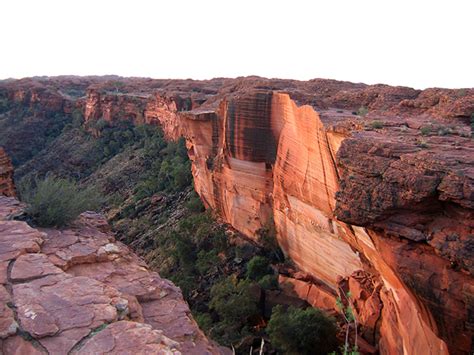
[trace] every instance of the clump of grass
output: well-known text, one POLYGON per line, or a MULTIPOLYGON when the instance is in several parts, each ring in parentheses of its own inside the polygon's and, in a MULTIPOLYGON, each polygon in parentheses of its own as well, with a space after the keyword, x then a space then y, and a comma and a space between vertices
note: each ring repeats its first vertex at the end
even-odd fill
POLYGON ((449 127, 440 127, 438 130, 438 135, 441 136, 449 135, 453 133, 452 129, 449 127))
POLYGON ((464 89, 458 89, 456 93, 456 97, 461 98, 459 97, 463 97, 467 94, 466 89, 462 88, 464 89))
POLYGON ((364 106, 362 106, 358 109, 357 114, 358 115, 363 117, 366 116, 368 112, 368 108, 364 106))
POLYGON ((420 128, 420 131, 423 136, 426 136, 430 134, 431 132, 431 127, 427 126, 424 126, 420 128))
POLYGON ((373 129, 382 129, 384 127, 384 123, 382 121, 374 120, 376 121, 372 121, 370 125, 373 129))
POLYGON ((427 142, 423 139, 422 139, 417 142, 417 146, 419 146, 419 147, 424 149, 428 148, 428 146, 427 142))
POLYGON ((45 227, 61 227, 67 225, 78 217, 83 212, 90 210, 97 210, 100 206, 103 200, 99 191, 95 188, 81 188, 74 181, 48 176, 43 179, 37 179, 33 181, 26 181, 20 184, 20 193, 22 198, 28 205, 26 212, 38 226, 45 227))

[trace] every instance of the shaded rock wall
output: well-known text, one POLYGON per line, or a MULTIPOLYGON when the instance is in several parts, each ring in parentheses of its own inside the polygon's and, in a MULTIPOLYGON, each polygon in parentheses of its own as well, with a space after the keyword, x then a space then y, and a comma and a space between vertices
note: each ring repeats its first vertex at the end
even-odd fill
POLYGON ((13 166, 8 156, 2 147, 0 147, 0 195, 11 197, 15 197, 15 187, 13 181, 13 166))

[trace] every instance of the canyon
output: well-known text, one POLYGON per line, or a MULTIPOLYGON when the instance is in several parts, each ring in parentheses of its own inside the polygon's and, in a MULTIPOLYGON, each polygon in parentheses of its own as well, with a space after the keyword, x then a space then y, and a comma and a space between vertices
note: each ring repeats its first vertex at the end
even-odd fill
MULTIPOLYGON (((468 354, 473 352, 474 322, 474 280, 472 275, 474 256, 474 143, 470 126, 474 110, 474 89, 415 89, 382 85, 368 85, 317 79, 305 82, 253 77, 204 81, 104 78, 59 77, 46 79, 26 79, 0 83, 0 99, 24 107, 40 107, 39 114, 82 112, 86 128, 93 133, 99 121, 160 125, 169 140, 184 138, 192 167, 195 189, 206 207, 213 210, 222 220, 258 244, 261 229, 274 228, 279 245, 296 266, 293 273, 280 277, 281 284, 313 306, 332 311, 337 310, 336 298, 348 293, 366 346, 383 354, 468 354)), ((1 150, 0 193, 13 196, 12 167, 1 150)), ((85 272, 88 277, 96 278, 92 269, 85 272)), ((46 267, 65 267, 54 262, 46 267)), ((2 142, 8 152, 10 142, 2 142)))

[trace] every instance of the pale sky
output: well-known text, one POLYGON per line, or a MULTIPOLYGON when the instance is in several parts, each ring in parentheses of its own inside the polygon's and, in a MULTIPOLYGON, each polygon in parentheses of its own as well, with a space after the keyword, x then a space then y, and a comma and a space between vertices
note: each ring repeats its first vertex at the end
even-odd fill
POLYGON ((372 0, 294 0, 290 1, 268 0, 211 1, 207 0, 128 0, 1 0, 0 5, 0 78, 46 75, 96 75, 111 74, 160 78, 183 78, 204 79, 253 75, 306 80, 313 78, 327 78, 372 84, 379 83, 409 86, 422 89, 428 87, 474 87, 474 0, 372 0))

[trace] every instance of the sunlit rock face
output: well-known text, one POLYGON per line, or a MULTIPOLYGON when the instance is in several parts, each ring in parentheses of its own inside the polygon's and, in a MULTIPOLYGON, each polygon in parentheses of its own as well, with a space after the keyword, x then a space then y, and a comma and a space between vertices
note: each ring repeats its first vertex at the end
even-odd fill
MULTIPOLYGON (((226 97, 212 108, 183 111, 172 100, 156 97, 153 104, 163 110, 155 115, 169 138, 185 137, 191 160, 196 190, 206 205, 219 213, 220 217, 249 237, 258 240, 258 230, 274 222, 280 246, 299 268, 317 281, 303 297, 316 306, 329 307, 340 292, 351 291, 357 316, 363 327, 363 337, 386 354, 467 354, 471 349, 473 296, 472 261, 472 174, 467 151, 447 149, 441 144, 424 151, 411 138, 400 139, 391 127, 382 133, 371 130, 362 132, 363 123, 330 110, 319 113, 310 106, 298 106, 286 93, 264 90, 251 90, 226 97), (318 282, 325 287, 316 292, 318 282)), ((393 126, 401 124, 395 120, 393 126)))

